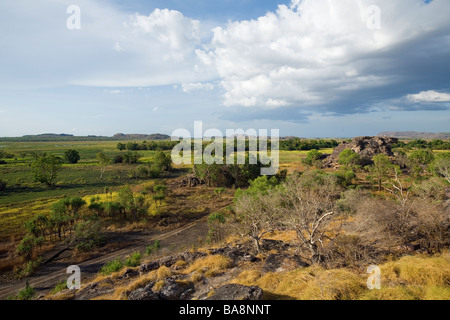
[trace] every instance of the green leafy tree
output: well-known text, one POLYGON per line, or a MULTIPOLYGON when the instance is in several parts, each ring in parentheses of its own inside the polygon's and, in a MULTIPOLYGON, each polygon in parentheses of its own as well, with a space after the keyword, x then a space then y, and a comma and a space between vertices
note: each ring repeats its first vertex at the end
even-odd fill
POLYGON ((71 150, 67 150, 64 154, 64 158, 67 163, 74 164, 78 163, 79 159, 80 161, 80 156, 78 151, 70 149, 71 150))
POLYGON ((444 153, 439 155, 435 158, 435 159, 432 164, 433 171, 438 175, 444 177, 450 184, 450 153, 444 153))
POLYGON ((275 188, 279 183, 279 182, 274 175, 270 179, 266 176, 262 176, 250 181, 250 185, 246 190, 240 189, 240 188, 236 190, 235 195, 235 201, 240 197, 244 195, 255 196, 258 194, 266 195, 269 191, 270 190, 275 188))
POLYGON ((434 160, 434 156, 432 151, 428 149, 419 149, 414 151, 408 156, 409 165, 411 169, 413 175, 417 177, 421 175, 424 171, 426 171, 429 166, 433 161, 434 160))
POLYGON ((123 143, 119 142, 118 144, 117 142, 117 149, 121 151, 126 149, 126 145, 123 143))
POLYGON ((23 257, 26 262, 27 260, 27 262, 32 260, 34 251, 36 247, 37 246, 41 245, 45 238, 41 237, 36 237, 35 235, 31 234, 27 234, 22 240, 16 249, 17 253, 23 257))
POLYGON ((361 160, 360 156, 357 153, 350 149, 346 149, 341 152, 339 156, 338 163, 348 168, 352 168, 354 169, 360 164, 361 160))
POLYGON ((161 151, 160 153, 159 151, 154 160, 154 164, 158 167, 159 167, 161 171, 170 171, 172 168, 172 160, 170 155, 166 155, 165 153, 161 151))
POLYGON ((389 158, 389 157, 383 154, 377 154, 379 155, 375 155, 372 159, 374 163, 373 165, 369 167, 369 171, 374 175, 376 180, 378 184, 378 190, 381 191, 383 181, 387 179, 392 171, 394 167, 389 158))
POLYGON ((133 213, 135 208, 134 196, 132 191, 130 187, 128 186, 124 186, 126 187, 121 188, 118 193, 118 201, 117 201, 121 207, 121 210, 123 214, 123 218, 125 219, 126 217, 126 213, 129 212, 133 213))
POLYGON ((128 164, 134 164, 138 162, 141 155, 137 152, 133 152, 129 151, 123 154, 123 162, 127 163, 128 164))
POLYGON ((32 172, 34 176, 34 180, 37 182, 44 183, 48 186, 53 186, 57 177, 57 173, 62 169, 62 160, 61 158, 51 154, 45 154, 36 158, 31 164, 32 172))

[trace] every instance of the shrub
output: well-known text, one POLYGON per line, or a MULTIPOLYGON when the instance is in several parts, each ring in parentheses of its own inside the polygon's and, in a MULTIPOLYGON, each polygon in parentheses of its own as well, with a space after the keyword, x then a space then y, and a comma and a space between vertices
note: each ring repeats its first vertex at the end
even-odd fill
POLYGON ((124 159, 122 155, 120 154, 116 155, 113 158, 112 162, 115 164, 123 163, 124 161, 124 159))
POLYGON ((225 192, 225 188, 221 187, 220 188, 216 188, 214 191, 215 194, 218 195, 219 195, 225 192))
POLYGON ((161 174, 161 170, 160 167, 154 164, 153 163, 150 167, 148 174, 149 174, 149 177, 154 179, 159 178, 161 174))
POLYGON ((21 290, 18 294, 13 300, 31 300, 36 296, 36 292, 34 288, 32 288, 26 281, 26 285, 25 289, 21 290))
POLYGON ((63 280, 60 280, 51 291, 52 294, 56 294, 66 289, 67 287, 67 282, 63 280))
POLYGON ((155 240, 155 242, 151 245, 147 246, 145 252, 148 255, 150 255, 155 252, 159 250, 161 246, 159 240, 155 240))
POLYGON ((129 267, 136 267, 140 265, 141 255, 141 253, 139 252, 133 252, 125 261, 125 265, 129 267))
POLYGON ((78 151, 70 149, 71 150, 67 150, 64 154, 64 158, 67 163, 74 164, 78 163, 79 159, 80 161, 80 156, 78 151))
POLYGON ((113 260, 102 266, 100 272, 103 275, 108 275, 114 272, 116 272, 120 270, 124 265, 124 264, 120 258, 113 260))

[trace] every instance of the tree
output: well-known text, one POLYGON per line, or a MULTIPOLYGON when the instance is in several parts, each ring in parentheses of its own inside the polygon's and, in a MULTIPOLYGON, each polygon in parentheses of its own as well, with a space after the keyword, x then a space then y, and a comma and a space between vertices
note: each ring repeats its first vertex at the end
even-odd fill
POLYGON ((282 202, 276 205, 283 209, 283 222, 287 228, 295 231, 297 236, 301 243, 310 253, 312 262, 316 263, 321 261, 323 257, 324 240, 329 236, 326 233, 330 231, 330 226, 331 218, 336 214, 335 205, 335 200, 338 196, 340 191, 335 177, 334 176, 315 171, 316 172, 307 172, 300 176, 296 175, 292 176, 287 180, 281 197, 282 202))
POLYGON ((421 173, 427 169, 429 165, 433 162, 434 158, 433 152, 431 150, 427 149, 419 149, 414 151, 410 154, 408 158, 410 167, 414 176, 420 176, 421 173))
POLYGON ((123 154, 123 162, 127 163, 128 164, 134 164, 138 162, 141 155, 137 152, 133 152, 129 151, 123 154))
POLYGON ((246 195, 255 196, 258 194, 266 195, 271 190, 275 188, 279 183, 278 179, 274 176, 273 175, 270 179, 266 176, 262 176, 250 181, 250 186, 246 190, 240 189, 240 188, 236 190, 235 195, 235 201, 240 197, 246 195))
POLYGON ((62 160, 61 158, 51 154, 45 154, 40 156, 35 160, 31 163, 32 171, 34 177, 34 181, 44 183, 48 186, 53 186, 57 177, 57 173, 61 170, 62 166, 62 160))
POLYGON ((64 157, 66 162, 71 164, 75 164, 80 160, 80 156, 78 151, 70 149, 65 152, 64 157))
POLYGON ((437 156, 432 165, 434 172, 438 175, 444 177, 450 184, 450 153, 445 153, 437 156))
POLYGON ((373 165, 369 167, 369 171, 374 175, 378 183, 378 190, 381 191, 383 181, 388 178, 394 167, 389 158, 389 157, 383 154, 374 155, 372 159, 374 163, 373 165))
POLYGON ((102 178, 107 166, 111 163, 111 158, 106 155, 105 153, 101 152, 100 152, 96 154, 96 158, 100 167, 100 173, 101 171, 100 178, 101 180, 102 178))
POLYGON ((338 162, 345 167, 354 169, 357 165, 359 165, 361 160, 359 154, 350 149, 345 149, 340 153, 338 162))
POLYGON ((121 210, 123 214, 123 218, 125 219, 126 217, 126 213, 129 212, 134 213, 135 205, 133 192, 129 186, 125 186, 120 189, 118 193, 118 201, 117 201, 121 207, 121 210))
POLYGON ((120 142, 118 143, 117 144, 117 149, 121 151, 126 149, 126 145, 120 142))
POLYGON ((260 241, 263 236, 275 230, 279 224, 281 213, 281 206, 277 205, 280 201, 278 197, 280 195, 273 190, 266 194, 259 193, 254 195, 248 194, 244 194, 238 198, 235 204, 236 215, 237 214, 235 227, 236 227, 241 236, 249 236, 254 242, 255 249, 259 253, 261 250, 260 241))
POLYGON ((170 155, 166 155, 165 153, 161 151, 160 153, 159 151, 154 160, 154 164, 158 167, 159 167, 161 171, 170 171, 172 168, 172 160, 170 155))
POLYGON ((23 256, 25 261, 31 261, 33 257, 34 250, 36 246, 40 246, 44 240, 43 237, 37 237, 31 234, 27 234, 22 240, 16 249, 17 253, 22 256, 23 256))

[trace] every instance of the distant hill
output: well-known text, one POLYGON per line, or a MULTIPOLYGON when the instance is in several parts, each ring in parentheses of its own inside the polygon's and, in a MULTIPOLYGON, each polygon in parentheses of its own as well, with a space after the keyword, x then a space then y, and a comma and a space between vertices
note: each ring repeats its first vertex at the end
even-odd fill
POLYGON ((86 136, 75 136, 71 134, 67 134, 43 133, 45 134, 29 135, 25 135, 21 137, 0 137, 0 141, 8 142, 24 142, 33 141, 37 142, 54 141, 107 141, 122 140, 126 141, 137 140, 169 140, 172 138, 168 135, 158 133, 154 134, 128 134, 118 133, 111 137, 90 135, 86 136))
POLYGON ((400 139, 425 139, 423 140, 439 139, 443 140, 450 139, 450 133, 435 133, 425 132, 405 131, 386 131, 378 134, 377 136, 384 137, 392 137, 400 139))
POLYGON ((168 135, 158 133, 154 134, 146 135, 148 134, 128 134, 118 133, 111 137, 115 140, 170 140, 171 137, 168 135))

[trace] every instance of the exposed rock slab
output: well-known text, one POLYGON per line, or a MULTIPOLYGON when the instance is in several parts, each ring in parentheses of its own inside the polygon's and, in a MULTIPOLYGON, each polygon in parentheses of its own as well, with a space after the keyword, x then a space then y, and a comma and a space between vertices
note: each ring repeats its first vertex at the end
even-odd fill
POLYGON ((205 300, 261 300, 263 296, 263 291, 260 287, 254 286, 246 286, 238 284, 228 284, 218 288, 214 290, 214 294, 205 300))

